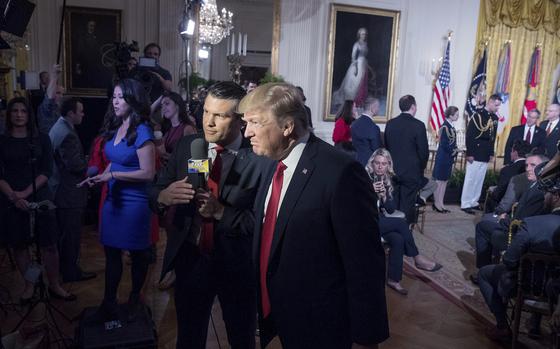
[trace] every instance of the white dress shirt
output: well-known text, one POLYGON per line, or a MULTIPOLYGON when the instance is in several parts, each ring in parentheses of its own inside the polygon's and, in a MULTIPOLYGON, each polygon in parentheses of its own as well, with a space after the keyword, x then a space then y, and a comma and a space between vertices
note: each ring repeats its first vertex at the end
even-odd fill
MULTIPOLYGON (((309 139, 310 135, 309 133, 299 139, 298 139, 297 143, 286 158, 281 161, 287 166, 283 173, 283 181, 281 193, 278 208, 277 215, 280 209, 287 190, 295 172, 297 166, 301 157, 305 147, 309 139)), ((265 202, 263 220, 266 213, 266 211, 271 194, 272 189, 273 179, 269 186, 265 202)))

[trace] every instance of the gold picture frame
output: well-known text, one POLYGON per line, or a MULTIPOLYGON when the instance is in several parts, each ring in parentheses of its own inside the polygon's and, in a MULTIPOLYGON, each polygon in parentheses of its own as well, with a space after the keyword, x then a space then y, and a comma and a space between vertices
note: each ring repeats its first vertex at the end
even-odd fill
POLYGON ((121 10, 80 7, 67 7, 65 11, 64 28, 64 70, 65 82, 68 94, 74 95, 97 96, 107 96, 107 89, 111 87, 114 72, 115 44, 121 41, 121 10))
POLYGON ((375 122, 386 123, 392 114, 392 103, 397 54, 400 12, 396 11, 337 4, 330 4, 330 26, 328 40, 327 80, 325 94, 325 111, 323 119, 327 121, 334 121, 336 113, 340 108, 345 100, 351 99, 359 104, 363 102, 368 95, 380 99, 380 108, 379 115, 375 116, 375 122), (365 28, 366 35, 364 39, 362 28, 365 28))

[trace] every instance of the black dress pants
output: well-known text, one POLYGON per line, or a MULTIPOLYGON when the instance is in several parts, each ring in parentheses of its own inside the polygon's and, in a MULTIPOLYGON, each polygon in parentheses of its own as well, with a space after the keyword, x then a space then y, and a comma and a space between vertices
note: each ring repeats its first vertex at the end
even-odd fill
POLYGON ((405 213, 406 219, 409 224, 415 223, 417 219, 416 214, 415 205, 418 194, 418 192, 422 187, 418 179, 411 178, 405 179, 400 178, 398 185, 398 209, 404 213, 405 213))
POLYGON ((507 232, 503 226, 496 222, 492 221, 483 220, 476 225, 475 232, 476 258, 476 265, 479 269, 487 265, 492 264, 492 257, 495 251, 499 253, 507 248, 507 232))
POLYGON ((74 281, 79 279, 82 272, 78 264, 79 254, 80 254, 81 234, 83 212, 83 208, 57 208, 56 213, 58 227, 60 231, 59 249, 60 263, 60 270, 64 281, 74 281))
POLYGON ((256 313, 256 286, 251 259, 251 237, 220 237, 220 242, 216 243, 212 255, 202 255, 197 247, 187 242, 184 243, 175 259, 175 271, 176 275, 175 292, 175 302, 177 317, 177 348, 184 349, 202 349, 206 348, 209 321, 215 297, 219 299, 228 339, 232 349, 255 349, 256 313))

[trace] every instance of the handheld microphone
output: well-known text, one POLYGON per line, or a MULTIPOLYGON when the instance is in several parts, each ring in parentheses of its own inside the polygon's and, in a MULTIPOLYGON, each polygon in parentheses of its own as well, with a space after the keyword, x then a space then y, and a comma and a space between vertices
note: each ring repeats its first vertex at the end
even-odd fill
POLYGON ((205 188, 207 187, 206 182, 206 174, 210 174, 210 159, 208 159, 208 149, 206 143, 203 138, 196 138, 191 143, 191 157, 188 161, 188 173, 196 174, 198 178, 198 183, 193 183, 193 187, 196 191, 199 187, 205 188))

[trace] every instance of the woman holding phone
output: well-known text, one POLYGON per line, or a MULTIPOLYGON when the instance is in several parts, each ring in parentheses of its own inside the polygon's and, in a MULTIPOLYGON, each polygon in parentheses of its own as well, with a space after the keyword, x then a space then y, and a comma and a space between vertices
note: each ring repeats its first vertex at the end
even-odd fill
POLYGON ((377 201, 380 213, 379 218, 379 223, 380 235, 390 246, 387 285, 397 292, 403 295, 407 295, 408 291, 400 284, 402 278, 403 262, 403 255, 414 258, 416 268, 431 272, 439 270, 442 266, 426 257, 419 254, 418 249, 416 245, 411 231, 403 213, 396 210, 395 198, 399 196, 395 193, 393 182, 396 180, 393 168, 392 158, 389 151, 383 148, 379 148, 372 155, 368 161, 366 169, 373 183, 373 187, 377 197, 377 201))

